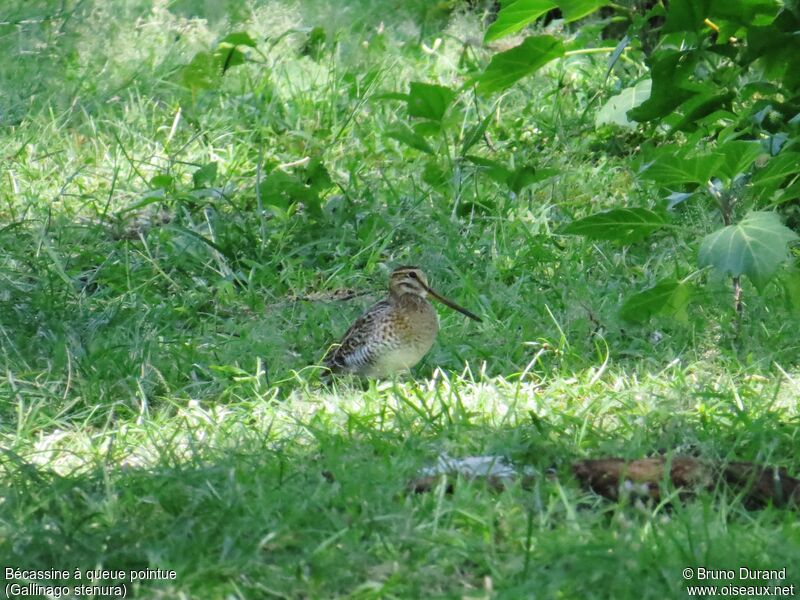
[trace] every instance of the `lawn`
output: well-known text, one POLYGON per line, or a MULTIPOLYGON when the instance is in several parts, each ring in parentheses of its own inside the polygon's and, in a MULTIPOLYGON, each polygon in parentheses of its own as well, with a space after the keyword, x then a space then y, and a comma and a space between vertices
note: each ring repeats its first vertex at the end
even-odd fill
MULTIPOLYGON (((799 473, 800 316, 785 287, 742 282, 743 315, 732 310, 730 281, 709 276, 701 298, 684 313, 631 321, 619 313, 625 298, 695 258, 698 250, 672 229, 626 244, 563 234, 563 226, 600 209, 658 204, 656 188, 636 178, 636 157, 642 146, 667 140, 661 130, 596 128, 595 115, 603 100, 646 71, 643 62, 628 57, 607 78, 609 51, 578 53, 551 63, 498 96, 476 96, 468 84, 498 50, 483 43, 493 3, 356 0, 261 1, 5 0, 0 18, 0 309, 0 565, 7 597, 43 596, 39 586, 97 586, 72 597, 198 598, 688 598, 687 584, 784 585, 800 591, 800 523, 795 506, 749 507, 737 490, 721 485, 685 498, 666 484, 662 501, 609 500, 578 484, 570 466, 580 458, 690 455, 711 461, 751 461, 799 473), (383 380, 336 379, 327 387, 319 378, 322 355, 369 304, 383 297, 393 267, 420 265, 436 289, 483 318, 479 324, 439 305, 441 328, 435 347, 410 373, 383 380), (534 476, 495 489, 480 478, 443 479, 419 494, 408 485, 441 457, 497 456, 534 476), (460 90, 435 130, 412 119, 403 98, 414 81, 460 90), (756 581, 739 578, 739 568, 785 570, 785 577, 756 581), (735 581, 698 579, 700 569, 735 571, 735 581), (68 570, 67 578, 13 570, 68 570)), ((675 211, 675 228, 702 236, 716 227, 714 214, 689 200, 675 211)), ((582 25, 534 25, 558 37, 599 40, 599 17, 582 25)))

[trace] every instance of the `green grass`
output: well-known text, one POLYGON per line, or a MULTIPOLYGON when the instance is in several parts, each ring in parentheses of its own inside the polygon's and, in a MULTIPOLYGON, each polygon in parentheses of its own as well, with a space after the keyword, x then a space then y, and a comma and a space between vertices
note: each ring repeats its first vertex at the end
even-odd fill
MULTIPOLYGON (((403 104, 382 94, 407 91, 410 80, 459 86, 486 61, 481 13, 434 11, 427 2, 172 2, 42 2, 10 2, 0 33, 6 61, 0 69, 0 157, 0 565, 28 569, 173 569, 178 579, 129 586, 129 595, 144 598, 685 597, 684 567, 787 569, 787 584, 800 585, 800 530, 795 511, 770 507, 748 512, 734 491, 722 488, 689 501, 647 507, 606 501, 577 486, 569 464, 584 457, 680 454, 780 465, 797 475, 800 332, 776 285, 759 295, 745 283, 746 315, 737 323, 726 282, 709 282, 686 324, 666 318, 635 326, 619 318, 621 299, 669 274, 690 271, 674 250, 687 242, 665 233, 626 248, 557 234, 560 225, 601 208, 656 203, 653 191, 636 185, 628 160, 640 138, 593 129, 592 97, 611 92, 604 55, 571 57, 523 81, 498 102, 461 95, 434 158, 384 135, 407 118, 403 104), (442 308, 438 343, 409 378, 320 386, 314 364, 367 304, 382 295, 389 270, 399 264, 420 264, 437 288, 485 319, 480 325, 442 308), (478 480, 417 495, 406 492, 407 482, 444 452, 454 456, 494 454, 537 470, 534 488, 493 492, 478 480), (192 91, 181 85, 181 67, 231 31, 248 31, 259 46, 253 62, 229 70, 218 89, 192 91), (256 184, 306 157, 322 161, 332 182, 323 189, 321 212, 265 204, 256 184), (493 110, 488 137, 470 152, 508 165, 558 169, 559 176, 515 193, 456 156, 465 130, 493 110), (322 25, 328 41, 316 58, 302 54, 308 30, 322 25), (192 175, 213 161, 218 167, 214 184, 196 190, 192 175), (369 293, 345 302, 330 297, 343 287, 369 293)), ((704 206, 687 206, 675 218, 700 237, 712 227, 704 206)))

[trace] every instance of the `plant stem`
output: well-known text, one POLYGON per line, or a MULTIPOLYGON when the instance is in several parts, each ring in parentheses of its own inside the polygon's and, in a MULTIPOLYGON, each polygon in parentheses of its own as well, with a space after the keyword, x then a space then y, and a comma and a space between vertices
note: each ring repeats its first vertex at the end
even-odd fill
POLYGON ((740 279, 740 275, 733 278, 733 292, 734 308, 736 312, 738 317, 742 316, 743 309, 743 305, 741 295, 742 291, 740 279))
MULTIPOLYGON (((581 55, 603 53, 611 53, 615 51, 617 47, 600 47, 596 48, 589 48, 572 50, 564 52, 564 57, 568 57, 572 56, 581 55)), ((627 51, 627 47, 623 52, 623 53, 627 51)))

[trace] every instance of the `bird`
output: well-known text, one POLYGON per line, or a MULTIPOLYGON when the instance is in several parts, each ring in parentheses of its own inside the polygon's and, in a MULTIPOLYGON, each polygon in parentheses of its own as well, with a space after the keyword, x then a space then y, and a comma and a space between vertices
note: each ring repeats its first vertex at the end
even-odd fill
POLYGON ((332 346, 323 359, 323 364, 327 369, 327 373, 350 374, 381 378, 409 369, 418 363, 434 344, 438 330, 438 314, 429 300, 429 296, 475 321, 482 322, 480 317, 434 291, 429 285, 426 275, 420 268, 413 266, 400 266, 390 274, 388 296, 372 306, 351 325, 339 343, 332 346))

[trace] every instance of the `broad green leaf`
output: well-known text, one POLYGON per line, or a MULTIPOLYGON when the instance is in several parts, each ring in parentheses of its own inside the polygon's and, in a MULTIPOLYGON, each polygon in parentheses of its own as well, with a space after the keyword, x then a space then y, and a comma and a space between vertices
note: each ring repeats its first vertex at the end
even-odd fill
POLYGON ((449 88, 443 86, 418 82, 412 82, 410 85, 410 91, 407 101, 407 108, 409 116, 428 119, 436 121, 440 121, 457 94, 449 88))
POLYGON ((219 72, 223 75, 231 68, 245 63, 245 55, 236 46, 224 44, 219 46, 214 52, 214 59, 218 66, 219 72))
POLYGON ((216 162, 211 162, 201 167, 192 174, 194 189, 211 188, 216 180, 218 166, 216 162))
POLYGON ((289 206, 303 195, 303 184, 297 177, 289 173, 279 170, 275 170, 266 177, 261 183, 259 187, 259 191, 264 205, 269 206, 276 207, 283 210, 288 210, 289 206))
POLYGON ((241 46, 256 47, 256 42, 245 32, 234 32, 223 38, 212 52, 198 52, 190 62, 181 69, 180 74, 181 83, 192 90, 205 89, 215 89, 219 87, 224 73, 230 68, 245 63, 245 55, 236 47, 241 46))
POLYGON ((433 188, 438 188, 447 182, 451 172, 438 164, 434 161, 427 161, 422 173, 422 180, 433 188))
POLYGON ((732 181, 737 175, 747 172, 758 157, 766 153, 760 142, 756 141, 735 140, 726 142, 719 147, 716 153, 722 156, 722 160, 719 166, 718 176, 722 176, 732 181))
POLYGON ((464 158, 479 167, 493 180, 499 183, 507 184, 513 173, 504 165, 496 161, 473 155, 468 155, 464 158))
POLYGON ((639 173, 640 177, 651 180, 665 187, 669 187, 693 183, 704 185, 713 177, 717 175, 723 159, 721 155, 714 153, 702 154, 687 158, 678 153, 668 154, 664 153, 639 173))
POLYGON ((215 56, 207 52, 199 52, 193 58, 190 63, 181 68, 180 75, 181 82, 184 86, 194 90, 201 89, 214 89, 220 86, 222 72, 220 66, 215 56))
POLYGON ((800 198, 800 181, 795 181, 790 185, 781 189, 776 195, 773 201, 774 202, 773 206, 777 206, 800 198))
POLYGON ((708 235, 703 239, 699 252, 698 263, 700 267, 711 266, 722 275, 734 276, 746 275, 759 290, 763 289, 780 265, 789 259, 788 243, 800 239, 797 234, 782 224, 779 215, 773 212, 751 212, 737 224, 725 227, 708 235))
POLYGON ((674 130, 693 132, 697 130, 700 120, 709 115, 729 107, 735 95, 732 91, 723 90, 722 92, 712 91, 698 93, 688 98, 674 109, 674 114, 665 116, 662 122, 674 130))
POLYGON ((302 202, 307 212, 313 216, 318 217, 322 214, 320 196, 323 191, 332 185, 330 175, 319 158, 313 158, 305 168, 294 173, 288 173, 278 169, 269 174, 261 184, 259 189, 264 205, 277 209, 278 213, 287 215, 294 211, 298 202, 302 202))
POLYGON ((507 179, 507 183, 512 192, 517 194, 524 188, 537 182, 545 180, 558 174, 558 170, 550 168, 544 169, 537 169, 532 166, 527 165, 521 167, 510 173, 507 179))
POLYGON ((436 153, 424 137, 417 133, 404 123, 399 123, 385 132, 386 136, 397 140, 413 148, 432 155, 436 153))
POLYGON ((174 191, 176 184, 175 178, 171 175, 163 173, 160 173, 151 178, 150 183, 151 187, 155 189, 163 189, 169 191, 174 191))
POLYGON ((246 46, 256 48, 257 44, 247 32, 232 32, 224 37, 220 42, 220 45, 225 44, 233 46, 246 46))
POLYGON ((256 43, 247 32, 234 32, 222 39, 214 52, 214 58, 218 65, 219 72, 223 74, 232 67, 244 64, 246 58, 243 52, 237 46, 243 46, 256 48, 256 43))
POLYGON ((671 0, 667 6, 666 22, 663 28, 663 33, 669 33, 689 31, 694 32, 707 27, 703 21, 710 16, 709 10, 713 0, 671 0))
POLYGON ((710 16, 712 21, 722 20, 730 21, 740 27, 761 26, 770 24, 782 8, 781 2, 774 0, 746 0, 734 2, 727 0, 714 0, 710 16))
POLYGON ((397 92, 384 92, 386 93, 375 94, 370 96, 370 100, 374 101, 379 100, 398 100, 408 102, 409 97, 408 94, 401 93, 397 92))
POLYGON ((756 26, 747 26, 747 48, 745 52, 745 60, 750 61, 758 60, 759 66, 763 71, 765 79, 782 80, 783 87, 791 87, 795 89, 800 85, 800 53, 797 49, 797 17, 790 17, 789 10, 784 10, 782 14, 783 18, 779 17, 773 25, 760 27, 756 26))
POLYGON ((310 57, 315 60, 319 60, 322 55, 327 39, 327 35, 324 28, 318 26, 311 29, 305 42, 301 50, 302 54, 310 57))
POLYGON ((552 36, 543 35, 528 37, 518 46, 507 51, 494 55, 485 71, 478 78, 478 90, 482 93, 491 93, 504 90, 525 76, 535 71, 547 63, 562 56, 565 50, 562 41, 552 36))
POLYGON ((520 30, 550 10, 557 8, 556 4, 549 0, 515 0, 504 5, 498 13, 495 21, 487 30, 484 39, 485 43, 504 37, 520 30))
POLYGON ((559 7, 561 9, 564 21, 568 23, 578 20, 596 11, 600 8, 611 3, 607 1, 597 0, 556 0, 559 7))
POLYGON ((800 314, 800 269, 794 268, 790 268, 782 279, 784 289, 786 296, 787 302, 795 314, 800 314))
POLYGON ((327 169, 318 157, 312 159, 306 167, 303 175, 305 183, 314 190, 320 192, 333 186, 333 182, 327 169))
POLYGON ((742 100, 747 99, 773 97, 781 93, 781 88, 772 82, 760 80, 756 80, 745 84, 739 90, 739 95, 742 100))
POLYGON ((635 127, 637 122, 630 120, 627 116, 627 112, 633 108, 641 104, 650 97, 652 81, 647 78, 634 86, 623 89, 619 94, 612 96, 600 110, 596 113, 595 122, 596 126, 600 126, 606 124, 614 124, 626 127, 635 127))
POLYGON ((772 194, 789 176, 796 176, 800 174, 800 152, 783 152, 769 161, 765 167, 756 172, 751 181, 755 194, 760 198, 764 198, 772 194))
POLYGON ((693 96, 707 90, 702 84, 692 81, 698 57, 697 51, 662 50, 653 54, 647 61, 650 71, 652 83, 652 89, 650 97, 640 105, 629 112, 628 118, 641 123, 661 118, 671 114, 674 109, 693 96))
POLYGON ((425 138, 441 135, 442 129, 442 123, 437 121, 423 120, 415 123, 411 127, 414 132, 425 138))
POLYGON ((688 322, 687 306, 691 300, 695 290, 693 284, 673 279, 660 281, 654 286, 627 298, 620 310, 620 314, 624 319, 635 322, 644 322, 652 316, 659 313, 673 316, 680 322, 688 322))
POLYGON ((529 165, 522 166, 513 171, 501 163, 481 157, 472 155, 467 155, 465 159, 482 168, 487 175, 493 180, 508 186, 510 190, 517 194, 524 188, 535 183, 548 179, 559 174, 558 169, 546 168, 538 169, 529 165))
POLYGON ((730 126, 737 121, 737 115, 729 110, 716 110, 697 120, 695 124, 699 130, 714 131, 726 130, 721 132, 719 140, 722 141, 725 135, 732 133, 730 126))
POLYGON ((648 209, 640 208, 620 208, 597 213, 573 222, 562 228, 560 232, 564 234, 582 235, 591 239, 600 240, 615 240, 624 243, 632 243, 643 239, 667 223, 663 216, 648 209))

